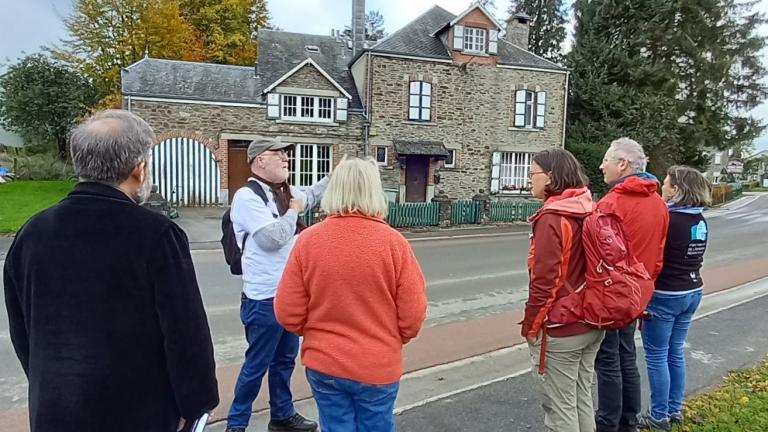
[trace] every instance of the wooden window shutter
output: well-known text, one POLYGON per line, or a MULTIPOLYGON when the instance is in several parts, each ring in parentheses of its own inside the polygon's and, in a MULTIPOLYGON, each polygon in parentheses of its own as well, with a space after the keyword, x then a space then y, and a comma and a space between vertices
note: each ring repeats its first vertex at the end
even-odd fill
POLYGON ((280 94, 274 93, 267 93, 267 119, 280 119, 280 94))
POLYGON ((348 102, 349 102, 347 98, 336 98, 336 122, 347 122, 348 114, 348 102))
POLYGON ((536 109, 535 128, 544 128, 546 108, 546 93, 542 91, 536 92, 536 109))
POLYGON ((500 174, 501 152, 493 152, 492 157, 492 165, 490 193, 499 193, 500 189, 500 174))
POLYGON ((464 26, 459 25, 455 25, 453 29, 454 33, 454 37, 453 46, 454 50, 463 50, 464 30, 464 26))
POLYGON ((489 39, 488 50, 489 54, 497 54, 498 52, 498 41, 499 31, 494 29, 493 29, 489 31, 489 39))
POLYGON ((514 127, 525 127, 525 114, 526 90, 518 90, 515 92, 514 111, 514 121, 513 123, 514 127))

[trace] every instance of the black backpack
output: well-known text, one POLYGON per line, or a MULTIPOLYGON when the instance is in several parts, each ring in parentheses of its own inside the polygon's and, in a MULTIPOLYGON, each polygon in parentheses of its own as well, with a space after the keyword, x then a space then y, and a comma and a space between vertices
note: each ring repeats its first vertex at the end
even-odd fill
MULTIPOLYGON (((230 272, 234 275, 242 275, 242 268, 241 259, 243 251, 238 246, 232 222, 230 216, 230 208, 223 214, 221 223, 222 235, 221 242, 223 249, 225 259, 230 268, 230 272)), ((268 204, 268 199, 262 187, 256 181, 248 181, 245 186, 251 190, 263 200, 266 206, 268 204)), ((247 236, 243 240, 243 249, 245 246, 247 236)))

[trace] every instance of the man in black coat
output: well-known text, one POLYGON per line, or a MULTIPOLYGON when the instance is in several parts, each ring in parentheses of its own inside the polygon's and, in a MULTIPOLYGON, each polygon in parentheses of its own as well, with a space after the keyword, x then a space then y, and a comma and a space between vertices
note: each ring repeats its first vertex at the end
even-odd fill
POLYGON ((219 404, 212 341, 185 233, 163 216, 138 205, 150 191, 149 157, 155 134, 141 118, 126 111, 112 110, 98 113, 77 127, 71 135, 71 155, 80 182, 64 200, 31 218, 19 232, 6 257, 3 278, 12 343, 29 381, 29 414, 32 432, 65 431, 92 432, 170 432, 188 428, 197 418, 219 404))

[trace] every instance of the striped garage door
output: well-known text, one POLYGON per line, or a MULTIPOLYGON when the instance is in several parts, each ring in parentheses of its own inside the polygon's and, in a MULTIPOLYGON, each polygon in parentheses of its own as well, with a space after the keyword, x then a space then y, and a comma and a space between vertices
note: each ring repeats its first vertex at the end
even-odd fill
POLYGON ((157 145, 153 148, 152 158, 153 178, 154 183, 158 185, 160 193, 170 202, 178 206, 197 207, 214 206, 220 203, 219 196, 220 172, 213 153, 204 145, 193 138, 168 138, 157 145))

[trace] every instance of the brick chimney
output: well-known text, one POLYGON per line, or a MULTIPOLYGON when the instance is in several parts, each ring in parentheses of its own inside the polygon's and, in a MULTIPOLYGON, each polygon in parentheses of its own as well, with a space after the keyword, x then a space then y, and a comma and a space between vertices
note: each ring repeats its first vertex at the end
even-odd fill
POLYGON ((529 31, 531 18, 527 15, 523 13, 517 13, 509 18, 507 21, 505 39, 509 42, 528 51, 529 47, 529 31))
POLYGON ((366 24, 365 20, 366 16, 365 9, 365 0, 352 0, 352 26, 351 24, 352 34, 353 56, 362 51, 365 45, 365 30, 366 24))

